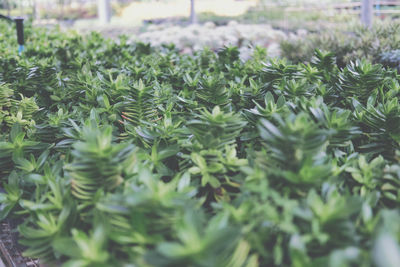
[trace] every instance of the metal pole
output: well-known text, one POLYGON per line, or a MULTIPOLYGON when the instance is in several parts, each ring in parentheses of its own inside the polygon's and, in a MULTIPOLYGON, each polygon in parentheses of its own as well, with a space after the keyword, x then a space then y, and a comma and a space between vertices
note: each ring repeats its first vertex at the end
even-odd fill
POLYGON ((9 0, 5 0, 5 2, 7 10, 7 16, 9 17, 10 16, 11 8, 9 0))
POLYGON ((197 23, 197 18, 195 10, 195 0, 191 0, 190 11, 190 23, 193 24, 197 23))
POLYGON ((377 15, 380 16, 380 0, 377 0, 376 3, 377 15))
POLYGON ((373 14, 373 1, 371 0, 362 0, 361 13, 361 21, 364 26, 368 27, 368 28, 372 26, 373 14))
POLYGON ((25 20, 22 18, 15 18, 14 20, 16 24, 17 35, 17 39, 19 46, 18 51, 20 55, 23 52, 24 48, 24 26, 23 22, 25 20))
POLYGON ((4 19, 11 23, 15 22, 16 24, 17 37, 17 41, 19 45, 18 51, 20 55, 23 52, 24 48, 24 25, 23 23, 24 19, 20 17, 13 19, 11 18, 0 14, 0 19, 4 19))
POLYGON ((98 16, 100 23, 105 24, 109 23, 111 18, 111 11, 110 4, 110 0, 98 0, 98 16))

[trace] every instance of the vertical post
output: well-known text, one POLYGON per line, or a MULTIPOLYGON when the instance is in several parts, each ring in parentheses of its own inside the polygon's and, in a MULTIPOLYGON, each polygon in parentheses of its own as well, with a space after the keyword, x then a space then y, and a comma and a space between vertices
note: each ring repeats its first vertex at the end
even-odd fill
POLYGON ((64 20, 65 16, 64 15, 64 0, 59 0, 59 4, 60 10, 59 20, 64 20))
POLYGON ((380 15, 380 0, 377 0, 376 2, 376 6, 378 18, 380 15))
POLYGON ((372 26, 373 12, 373 1, 371 0, 362 0, 361 13, 361 21, 364 26, 368 27, 368 28, 372 26))
POLYGON ((100 23, 105 24, 109 23, 111 18, 111 11, 110 4, 110 0, 98 0, 98 16, 100 23))
POLYGON ((32 19, 35 20, 37 19, 37 13, 36 4, 36 0, 31 0, 32 6, 32 19))
POLYGON ((20 12, 20 16, 24 15, 23 14, 23 1, 21 0, 19 2, 20 12))
POLYGON ((24 29, 23 18, 17 18, 15 19, 17 34, 17 39, 19 46, 18 51, 20 55, 23 52, 24 48, 24 29))
POLYGON ((5 0, 5 2, 7 10, 7 16, 10 17, 11 7, 9 1, 10 0, 5 0))
POLYGON ((193 24, 197 23, 197 18, 195 10, 195 0, 189 0, 191 1, 190 8, 190 23, 193 24))

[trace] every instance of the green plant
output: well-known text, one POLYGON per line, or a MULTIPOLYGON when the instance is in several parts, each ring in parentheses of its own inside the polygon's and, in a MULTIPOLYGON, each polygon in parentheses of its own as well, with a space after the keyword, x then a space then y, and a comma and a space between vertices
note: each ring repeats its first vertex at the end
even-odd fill
POLYGON ((333 52, 336 56, 338 66, 343 67, 349 63, 358 59, 367 59, 375 63, 381 62, 387 66, 392 64, 387 61, 390 51, 396 50, 400 48, 400 43, 397 37, 396 37, 400 29, 399 24, 397 20, 388 20, 386 21, 377 21, 372 28, 366 28, 361 25, 349 23, 345 25, 341 25, 332 29, 309 34, 304 37, 294 38, 290 38, 281 42, 282 53, 285 57, 294 62, 309 62, 313 56, 315 49, 333 52))
POLYGON ((242 129, 246 124, 246 122, 242 120, 240 116, 232 113, 226 113, 220 110, 219 106, 215 106, 210 114, 206 109, 199 114, 195 115, 194 119, 189 121, 187 124, 189 128, 194 135, 197 141, 202 145, 207 148, 211 148, 213 147, 220 148, 228 144, 231 144, 235 142, 235 138, 239 136, 239 134, 242 129))
POLYGON ((400 54, 400 50, 398 49, 395 50, 384 52, 380 55, 380 60, 379 62, 385 66, 396 68, 398 71, 400 67, 399 62, 400 64, 399 58, 400 54))
POLYGON ((128 144, 123 143, 113 146, 111 142, 112 140, 112 128, 109 126, 104 129, 100 129, 94 125, 82 129, 83 141, 79 141, 73 144, 74 150, 70 151, 75 161, 65 167, 68 176, 71 180, 72 194, 79 199, 86 201, 92 201, 94 196, 101 190, 108 191, 112 190, 121 183, 123 182, 123 165, 125 161, 131 157, 133 150, 133 146, 128 144))
POLYGON ((228 47, 215 52, 205 49, 190 55, 181 54, 171 45, 154 48, 147 44, 128 42, 125 36, 113 42, 95 33, 84 36, 57 30, 46 30, 26 25, 27 50, 19 56, 15 48, 15 30, 0 22, 0 30, 5 41, 0 43, 0 185, 0 220, 14 219, 19 225, 14 229, 27 256, 37 258, 52 265, 75 266, 225 266, 246 267, 269 266, 396 266, 400 239, 399 216, 400 192, 399 101, 400 89, 397 72, 361 59, 345 65, 344 55, 316 50, 309 62, 294 64, 284 60, 268 60, 263 49, 257 47, 252 58, 246 61, 238 60, 238 48, 228 47))

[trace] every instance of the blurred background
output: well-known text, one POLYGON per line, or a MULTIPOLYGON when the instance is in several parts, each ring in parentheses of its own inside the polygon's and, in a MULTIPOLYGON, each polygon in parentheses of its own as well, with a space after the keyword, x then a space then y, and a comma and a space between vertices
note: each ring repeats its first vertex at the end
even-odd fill
MULTIPOLYGON (((15 16, 23 16, 31 18, 36 24, 60 24, 64 26, 74 26, 78 29, 102 27, 138 27, 151 24, 173 23, 177 25, 182 25, 192 22, 204 23, 211 22, 222 26, 232 20, 242 23, 267 23, 275 27, 287 30, 301 28, 313 30, 317 28, 329 26, 329 24, 347 22, 358 19, 360 13, 362 0, 232 0, 0 0, 0 14, 15 16)), ((388 18, 397 18, 400 14, 400 2, 392 0, 384 1, 374 1, 376 5, 375 15, 383 19, 388 18)))
POLYGON ((366 11, 364 7, 369 6, 367 20, 373 18, 374 23, 386 23, 392 25, 400 25, 396 22, 400 16, 400 1, 384 0, 0 0, 0 14, 11 16, 21 16, 31 21, 33 25, 50 27, 54 26, 84 34, 95 31, 107 37, 114 38, 125 34, 130 40, 147 42, 153 45, 173 44, 184 54, 206 47, 214 50, 226 45, 235 45, 241 49, 241 53, 245 59, 256 46, 267 48, 269 57, 279 56, 283 53, 293 61, 299 61, 312 54, 315 47, 321 47, 343 55, 345 62, 352 54, 369 56, 368 49, 378 43, 382 46, 382 38, 397 49, 397 41, 389 38, 390 33, 378 31, 372 36, 372 32, 365 31, 361 34, 353 28, 361 25, 362 18, 366 11), (360 47, 355 53, 349 47, 360 47))

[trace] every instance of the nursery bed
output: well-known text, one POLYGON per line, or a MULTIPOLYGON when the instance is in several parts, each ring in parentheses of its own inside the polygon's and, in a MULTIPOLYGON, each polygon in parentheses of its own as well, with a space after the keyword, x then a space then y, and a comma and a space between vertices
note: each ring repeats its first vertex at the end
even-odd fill
MULTIPOLYGON (((0 223, 0 252, 1 260, 5 266, 10 267, 33 267, 40 266, 39 261, 30 258, 26 258, 22 256, 21 248, 16 244, 16 241, 12 234, 12 228, 10 224, 9 219, 0 223)), ((1 267, 1 261, 0 264, 1 267)))

